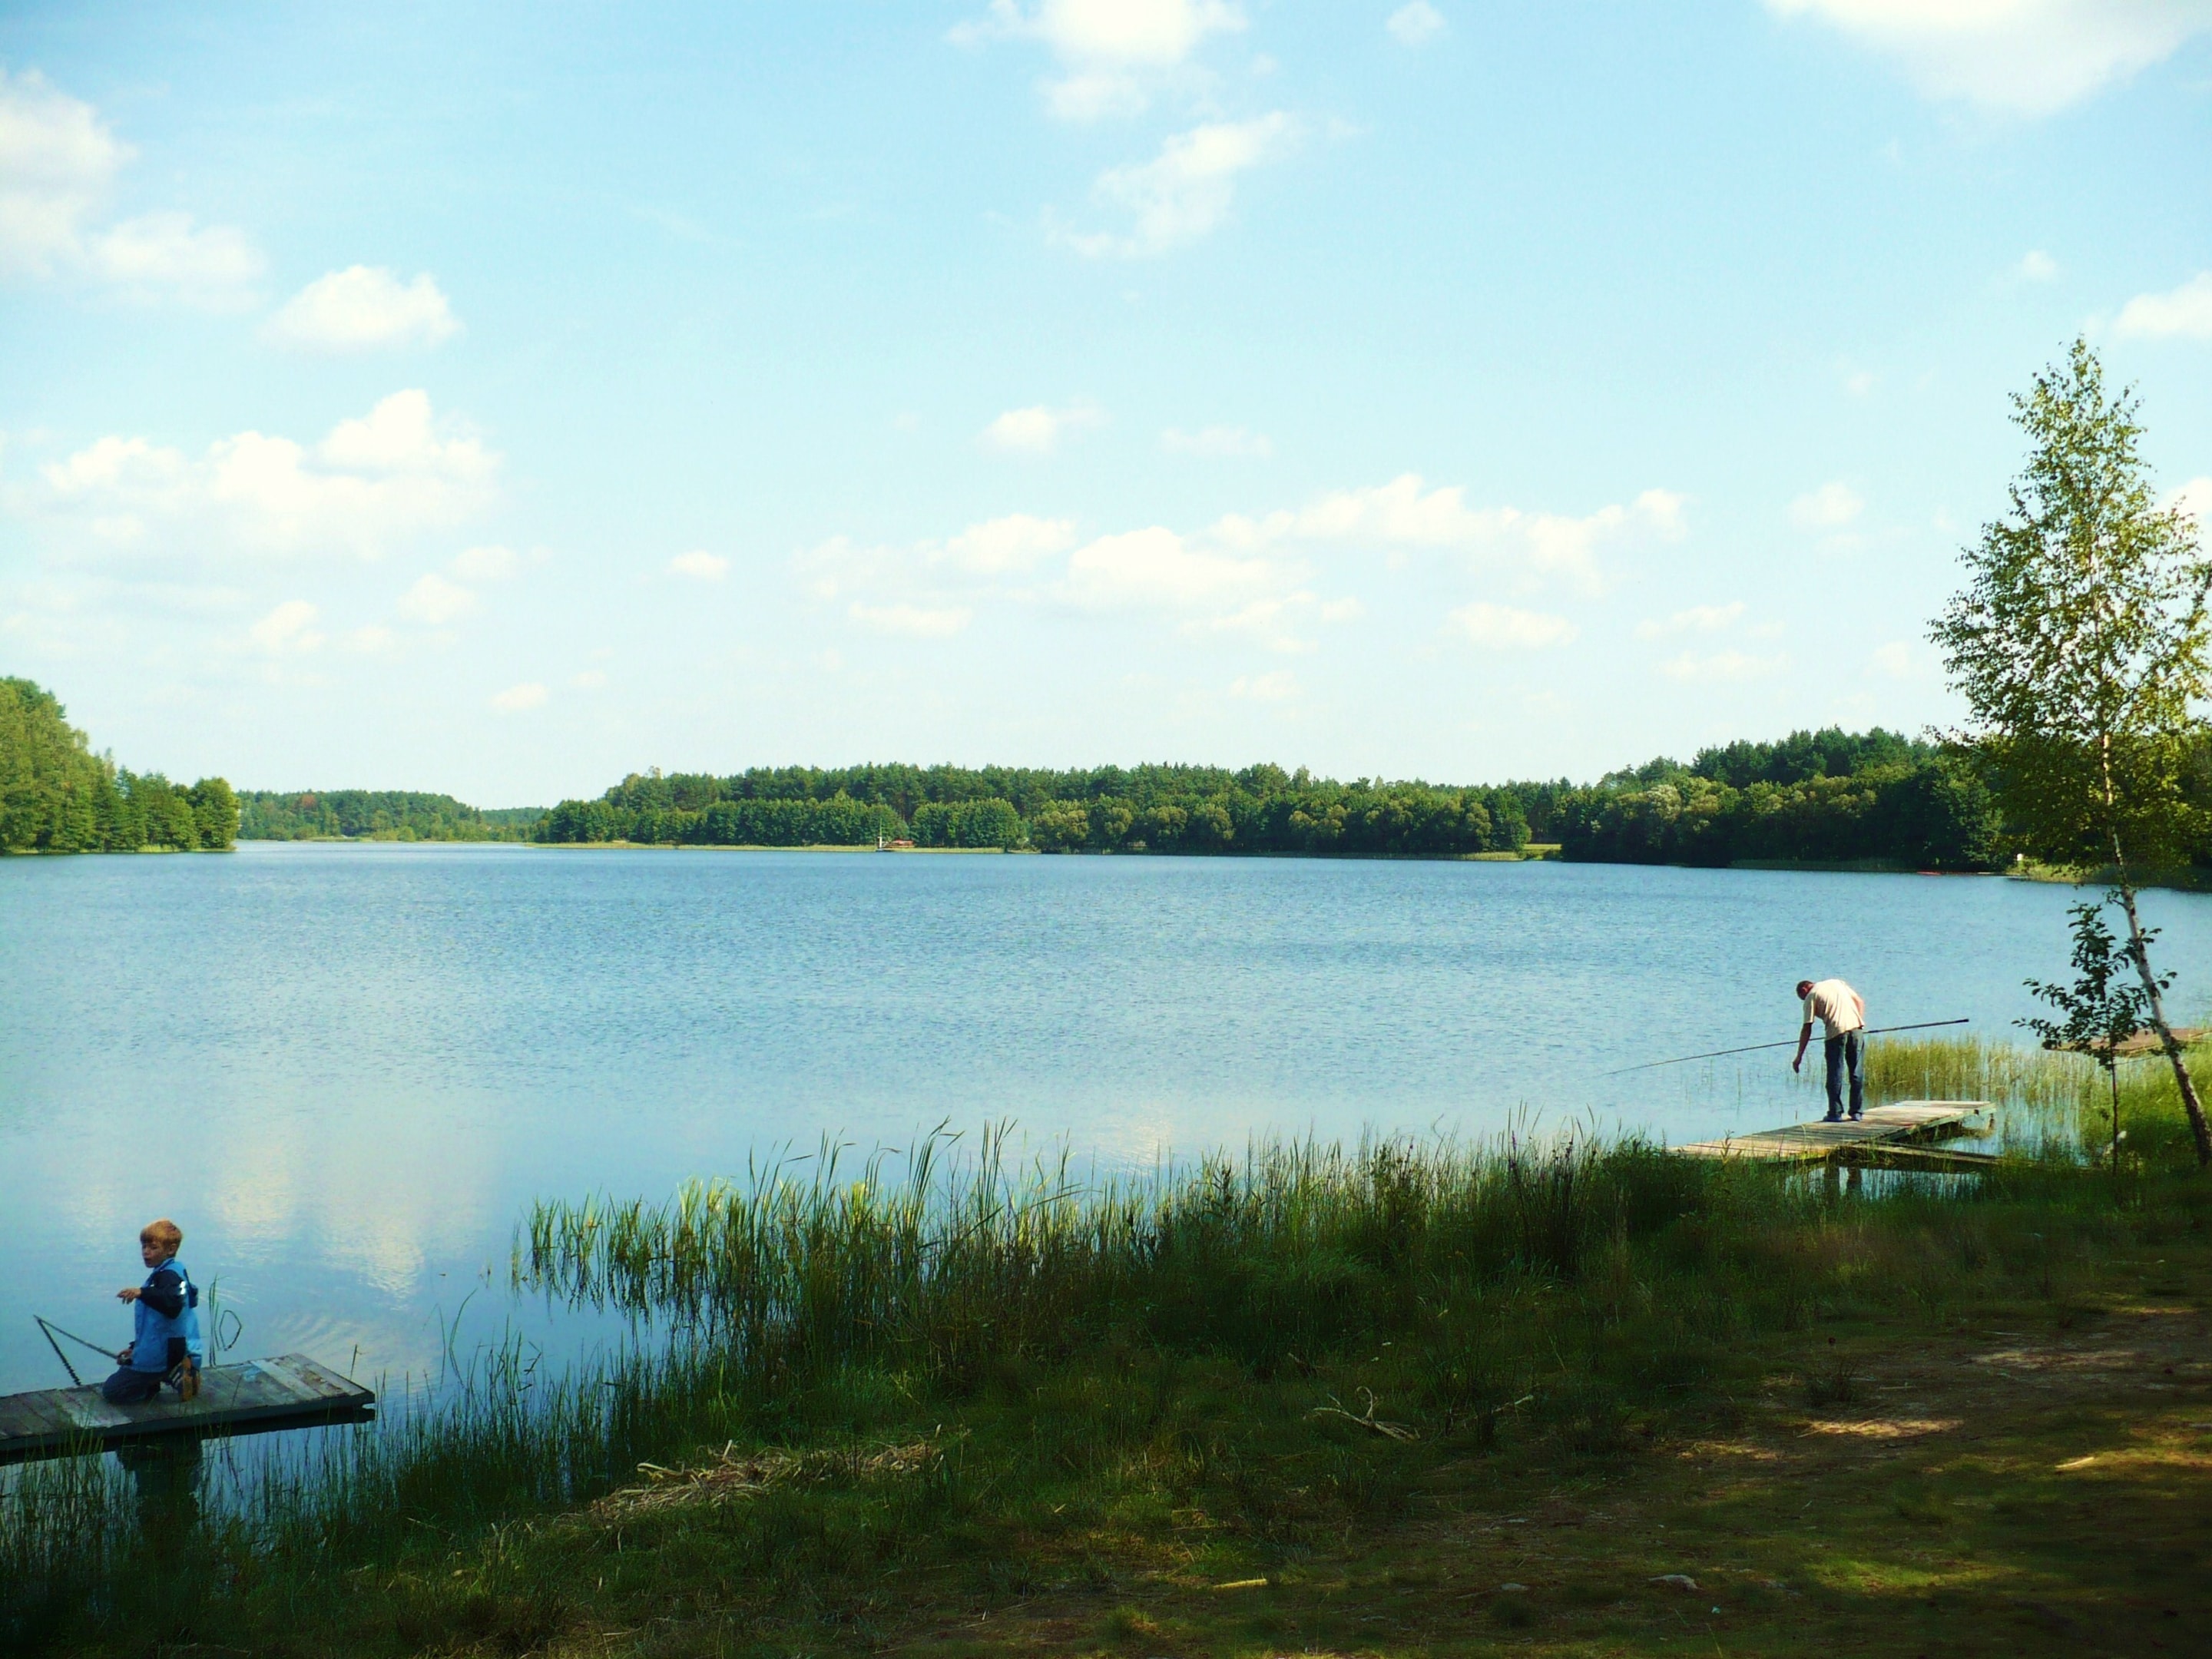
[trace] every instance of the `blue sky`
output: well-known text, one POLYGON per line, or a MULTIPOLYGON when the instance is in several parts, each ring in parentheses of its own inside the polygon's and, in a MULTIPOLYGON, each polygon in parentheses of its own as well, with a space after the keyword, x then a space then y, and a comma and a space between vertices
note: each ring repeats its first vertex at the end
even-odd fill
POLYGON ((124 763, 267 787, 416 787, 495 805, 593 793, 629 769, 891 759, 1067 764, 1174 758, 1459 781, 1567 775, 1828 720, 1919 728, 1951 714, 1924 629, 2020 459, 2004 398, 2083 331, 2142 394, 2160 486, 2212 511, 2212 0, 1719 0, 1670 7, 1220 0, 974 0, 941 5, 179 7, 14 3, 0 21, 0 671, 40 679, 124 763))

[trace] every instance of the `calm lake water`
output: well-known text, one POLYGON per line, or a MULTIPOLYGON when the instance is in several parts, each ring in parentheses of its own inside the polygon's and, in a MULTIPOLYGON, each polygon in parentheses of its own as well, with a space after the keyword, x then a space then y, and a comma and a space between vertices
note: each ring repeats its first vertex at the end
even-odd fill
MULTIPOLYGON (((559 851, 538 848, 251 844, 234 856, 0 860, 0 1393, 64 1381, 32 1314, 120 1345, 128 1329, 112 1291, 137 1279, 136 1231, 157 1213, 183 1224, 188 1263, 244 1314, 244 1353, 302 1351, 368 1378, 433 1369, 465 1297, 464 1343, 515 1328, 572 1342, 505 1292, 512 1226, 534 1195, 648 1194, 836 1135, 865 1148, 1012 1117, 1039 1144, 1065 1137, 1082 1161, 1137 1164, 1267 1133, 1355 1137, 1364 1128, 1487 1133, 1523 1112, 1689 1138, 1784 1121, 1814 1105, 1778 1054, 1609 1079, 1607 1069, 1674 1054, 1795 1036, 1795 980, 1840 973, 1867 995, 1875 1024, 1965 1015, 1993 1036, 2027 1007, 2020 981, 2064 970, 2066 889, 1993 880, 1504 864, 559 851)), ((2146 901, 2189 1012, 2212 994, 2212 898, 2156 893, 2146 901)))

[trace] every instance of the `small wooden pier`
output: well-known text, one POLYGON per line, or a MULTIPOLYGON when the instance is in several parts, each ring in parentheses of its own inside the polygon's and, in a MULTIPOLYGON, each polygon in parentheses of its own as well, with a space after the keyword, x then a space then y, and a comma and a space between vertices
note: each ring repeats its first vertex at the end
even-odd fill
POLYGON ((1998 1162, 1995 1155, 1925 1143, 1993 1133, 1996 1111, 1988 1103, 1975 1101, 1920 1101, 1869 1107, 1861 1120, 1836 1122, 1817 1120, 1771 1130, 1691 1143, 1673 1148, 1680 1156, 1780 1164, 1825 1164, 1948 1172, 1984 1170, 1998 1162))
POLYGON ((0 1463, 110 1448, 120 1443, 191 1432, 248 1432, 332 1421, 364 1420, 373 1415, 375 1394, 304 1356, 296 1354, 209 1368, 202 1372, 199 1395, 186 1402, 166 1388, 156 1399, 131 1407, 109 1405, 95 1385, 0 1396, 0 1463))

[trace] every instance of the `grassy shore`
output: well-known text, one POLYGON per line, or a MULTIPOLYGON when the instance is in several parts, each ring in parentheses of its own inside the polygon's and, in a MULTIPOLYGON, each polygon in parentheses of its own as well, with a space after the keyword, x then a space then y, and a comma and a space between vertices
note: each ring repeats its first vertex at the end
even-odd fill
POLYGON ((1951 1042, 1877 1048, 1877 1092, 1993 1095, 2051 1125, 2039 1152, 1979 1182, 1870 1178, 1864 1190, 1577 1139, 1272 1148, 1118 1187, 933 1142, 902 1164, 775 1170, 653 1205, 600 1200, 540 1205, 519 1231, 514 1273, 525 1290, 627 1308, 679 1334, 651 1353, 548 1383, 500 1360, 446 1411, 357 1433, 260 1488, 249 1513, 207 1513, 88 1459, 23 1470, 0 1513, 0 1650, 175 1654, 1426 1654, 1533 1649, 1544 1653, 2185 1651, 2212 1620, 2204 1567, 2212 1558, 2212 1186, 2191 1171, 2169 1079, 2128 1067, 2121 1173, 2105 1169, 2094 1068, 2072 1059, 1951 1042))

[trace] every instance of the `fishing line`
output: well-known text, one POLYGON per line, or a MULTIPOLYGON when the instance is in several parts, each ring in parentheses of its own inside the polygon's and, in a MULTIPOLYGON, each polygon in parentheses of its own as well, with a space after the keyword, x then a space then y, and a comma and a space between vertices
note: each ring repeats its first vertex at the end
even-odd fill
MULTIPOLYGON (((1690 1061, 1784 1047, 1794 1047, 1797 1039, 1778 1041, 1649 1062, 1617 1069, 1601 1074, 1607 1077, 1690 1061)), ((1862 1029, 1856 1035, 1869 1036, 1954 1025, 1970 1023, 1970 1016, 1883 1028, 1862 1029)))

